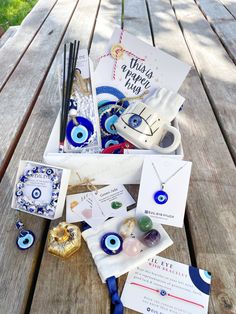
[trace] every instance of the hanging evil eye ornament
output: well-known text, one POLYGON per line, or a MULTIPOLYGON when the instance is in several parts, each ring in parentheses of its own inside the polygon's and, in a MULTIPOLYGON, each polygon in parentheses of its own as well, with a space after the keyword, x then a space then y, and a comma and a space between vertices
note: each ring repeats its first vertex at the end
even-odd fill
POLYGON ((94 129, 93 125, 89 119, 79 116, 69 121, 66 131, 66 136, 69 143, 75 147, 81 147, 86 145, 91 137, 94 133, 94 129))
POLYGON ((118 119, 119 117, 129 105, 129 102, 126 100, 119 103, 119 100, 124 99, 125 95, 122 92, 115 88, 110 86, 101 86, 96 89, 98 104, 98 111, 99 115, 101 132, 102 140, 102 147, 105 148, 115 145, 119 144, 125 141, 121 136, 117 134, 114 124, 118 119))
POLYGON ((16 243, 17 247, 21 250, 26 250, 33 246, 33 245, 35 241, 35 236, 33 232, 29 230, 24 229, 24 223, 23 225, 22 221, 18 220, 16 223, 16 227, 19 231, 19 234, 16 239, 16 243))
POLYGON ((115 255, 121 252, 122 251, 122 247, 123 241, 120 235, 116 233, 110 232, 111 233, 106 233, 102 238, 100 243, 101 245, 102 250, 107 254, 110 255, 115 255))
POLYGON ((161 205, 165 204, 168 200, 168 194, 162 189, 160 191, 159 189, 156 193, 155 191, 154 197, 154 200, 157 204, 161 205))

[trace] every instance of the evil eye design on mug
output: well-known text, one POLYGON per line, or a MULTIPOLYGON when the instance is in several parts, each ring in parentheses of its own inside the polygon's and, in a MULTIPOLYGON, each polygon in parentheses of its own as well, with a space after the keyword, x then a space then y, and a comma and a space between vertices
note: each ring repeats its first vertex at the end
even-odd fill
POLYGON ((42 194, 40 189, 39 188, 35 188, 32 192, 31 194, 34 199, 36 199, 40 198, 41 194, 42 194))
POLYGON ((46 174, 49 175, 53 174, 54 173, 53 169, 50 168, 46 170, 46 174))
POLYGON ((138 115, 136 114, 134 114, 129 118, 128 123, 130 127, 135 129, 139 127, 142 123, 143 118, 142 118, 138 115))
POLYGON ((157 204, 161 205, 165 204, 168 200, 168 194, 162 190, 158 191, 154 194, 154 199, 157 204))
POLYGON ((109 255, 115 255, 121 252, 122 248, 122 245, 123 241, 120 235, 116 233, 110 232, 112 233, 107 233, 102 237, 101 242, 101 247, 104 252, 109 255))
POLYGON ((87 119, 82 117, 76 117, 76 119, 79 125, 75 125, 73 120, 72 120, 68 123, 66 131, 67 139, 72 146, 77 147, 83 146, 87 142, 94 132, 94 128, 93 125, 90 120, 87 119))
POLYGON ((17 247, 21 250, 26 250, 30 248, 34 244, 35 240, 35 235, 29 230, 21 230, 16 240, 17 247))

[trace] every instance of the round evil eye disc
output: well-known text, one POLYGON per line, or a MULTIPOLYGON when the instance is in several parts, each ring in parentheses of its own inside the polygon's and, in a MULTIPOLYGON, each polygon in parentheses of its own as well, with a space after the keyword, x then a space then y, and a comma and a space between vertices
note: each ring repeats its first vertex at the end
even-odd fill
POLYGON ((117 134, 117 133, 116 129, 114 125, 117 120, 118 120, 118 116, 116 115, 112 115, 112 116, 106 119, 105 124, 105 129, 106 129, 108 133, 113 134, 117 134))
POLYGON ((84 145, 87 142, 94 132, 94 128, 90 120, 87 119, 83 117, 76 117, 76 121, 78 122, 78 125, 75 125, 73 120, 70 121, 67 126, 66 133, 67 139, 69 143, 75 147, 79 147, 84 145))
POLYGON ((41 194, 41 190, 39 188, 35 188, 32 192, 31 194, 34 199, 36 199, 40 198, 41 194))
POLYGON ((120 253, 122 249, 122 245, 123 241, 120 235, 116 233, 108 233, 104 235, 101 240, 101 247, 102 249, 106 254, 113 255, 120 253))
POLYGON ((26 250, 28 249, 34 244, 35 240, 35 235, 29 230, 21 230, 19 235, 18 236, 16 240, 17 247, 21 250, 26 250))
POLYGON ((168 201, 168 197, 167 193, 162 190, 158 191, 154 194, 154 199, 156 203, 161 205, 166 203, 168 201))
POLYGON ((138 115, 136 114, 134 114, 129 118, 128 123, 131 128, 136 128, 140 126, 142 122, 142 118, 138 115))

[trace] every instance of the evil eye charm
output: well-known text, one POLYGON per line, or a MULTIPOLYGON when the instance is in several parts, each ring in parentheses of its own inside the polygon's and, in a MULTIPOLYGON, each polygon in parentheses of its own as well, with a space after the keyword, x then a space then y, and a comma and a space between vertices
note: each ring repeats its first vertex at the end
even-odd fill
POLYGON ((122 245, 123 241, 120 235, 116 233, 107 233, 102 237, 101 242, 101 247, 104 252, 109 255, 115 255, 121 252, 122 248, 122 245))
POLYGON ((31 214, 32 213, 36 212, 36 206, 32 206, 34 205, 30 206, 29 205, 28 210, 31 214))
POLYGON ((46 170, 46 174, 48 175, 52 175, 54 173, 53 169, 50 168, 46 170))
POLYGON ((67 139, 69 143, 75 147, 79 147, 83 146, 88 143, 88 141, 93 134, 94 133, 94 129, 93 125, 90 120, 80 116, 75 118, 79 125, 75 125, 73 120, 70 120, 70 121, 67 126, 66 133, 67 139))
POLYGON ((18 197, 23 195, 23 191, 21 190, 17 190, 15 194, 16 194, 17 198, 18 197))
POLYGON ((33 175, 33 171, 31 170, 27 170, 25 174, 27 176, 32 176, 33 175))
POLYGON ((38 171, 38 167, 33 167, 32 170, 33 173, 37 173, 38 171))
POLYGON ((19 189, 25 188, 24 187, 24 183, 22 182, 20 182, 16 184, 16 188, 19 189))
POLYGON ((166 291, 162 289, 161 291, 160 289, 160 295, 162 296, 166 296, 167 294, 167 292, 166 291))
POLYGON ((35 236, 33 232, 29 230, 21 230, 16 240, 17 247, 21 250, 26 250, 30 248, 34 244, 35 240, 35 236))
POLYGON ((51 177, 52 182, 54 183, 58 183, 59 179, 58 176, 54 175, 51 177))
POLYGON ((165 204, 168 200, 168 194, 162 190, 157 191, 154 195, 154 199, 157 204, 161 205, 165 204))
POLYGON ((24 183, 25 182, 29 179, 27 177, 23 175, 23 176, 20 177, 20 181, 24 183))
POLYGON ((38 170, 40 170, 40 173, 45 173, 46 172, 46 168, 44 167, 42 167, 38 170))
POLYGON ((142 122, 143 119, 138 115, 137 114, 133 114, 129 119, 128 122, 129 126, 134 129, 140 126, 142 122))
POLYGON ((44 211, 43 207, 38 207, 37 212, 37 214, 41 215, 45 212, 44 211))
POLYGON ((37 199, 39 199, 41 195, 42 194, 40 189, 38 188, 36 188, 32 191, 31 196, 32 194, 32 198, 37 199))

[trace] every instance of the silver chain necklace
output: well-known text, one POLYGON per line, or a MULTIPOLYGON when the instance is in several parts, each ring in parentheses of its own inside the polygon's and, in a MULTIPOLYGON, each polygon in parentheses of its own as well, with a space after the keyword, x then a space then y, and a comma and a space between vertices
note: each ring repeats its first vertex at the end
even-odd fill
POLYGON ((164 190, 166 183, 172 179, 177 173, 185 167, 188 163, 186 163, 178 169, 169 177, 164 181, 162 181, 158 172, 153 162, 152 161, 152 166, 159 181, 160 181, 161 189, 155 192, 153 198, 154 196, 154 200, 156 203, 161 205, 166 203, 168 200, 168 195, 164 190))

